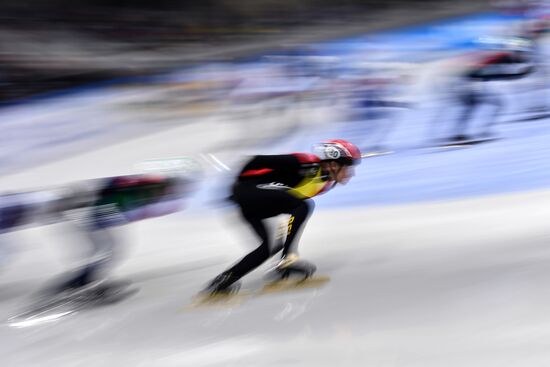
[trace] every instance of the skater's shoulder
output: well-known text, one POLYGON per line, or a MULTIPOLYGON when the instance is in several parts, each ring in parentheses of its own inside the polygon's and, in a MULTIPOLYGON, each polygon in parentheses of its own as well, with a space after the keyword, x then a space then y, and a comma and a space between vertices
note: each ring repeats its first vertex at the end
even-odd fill
POLYGON ((302 164, 320 163, 320 159, 317 155, 310 153, 297 152, 290 154, 293 156, 302 164))
POLYGON ((312 154, 306 153, 290 153, 288 154, 258 155, 252 157, 245 166, 245 168, 256 167, 260 167, 264 168, 269 167, 276 168, 293 167, 297 167, 304 164, 309 164, 314 163, 319 161, 318 157, 312 154))

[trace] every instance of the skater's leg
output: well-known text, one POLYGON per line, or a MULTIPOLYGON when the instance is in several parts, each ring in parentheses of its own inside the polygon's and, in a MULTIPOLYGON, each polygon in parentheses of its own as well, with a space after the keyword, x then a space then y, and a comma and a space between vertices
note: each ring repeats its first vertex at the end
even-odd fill
POLYGON ((498 95, 494 94, 487 97, 486 103, 492 106, 493 110, 490 116, 482 128, 481 137, 491 137, 493 134, 493 127, 496 123, 499 115, 504 106, 502 99, 498 95))
POLYGON ((85 239, 84 244, 87 248, 87 254, 81 266, 75 270, 57 287, 58 291, 62 291, 68 289, 77 289, 105 279, 108 275, 109 271, 116 259, 121 246, 115 233, 115 228, 127 222, 123 214, 112 208, 106 215, 95 207, 87 221, 83 223, 74 223, 77 230, 79 230, 85 239))
POLYGON ((297 249, 300 235, 303 231, 303 226, 307 219, 308 219, 314 208, 314 202, 310 200, 304 200, 291 212, 291 216, 289 220, 287 236, 285 241, 283 245, 283 251, 282 256, 284 257, 291 253, 297 253, 297 249))
POLYGON ((207 291, 214 292, 227 289, 232 284, 245 275, 256 268, 269 258, 272 254, 270 243, 270 238, 263 219, 274 217, 281 214, 287 213, 293 215, 292 219, 292 228, 289 223, 289 230, 284 245, 287 250, 297 236, 301 226, 307 217, 309 210, 308 204, 301 200, 283 191, 259 189, 254 186, 241 186, 234 189, 234 199, 240 206, 244 218, 261 239, 261 244, 232 267, 221 274, 213 280, 207 288, 207 291))
POLYGON ((279 220, 274 227, 275 234, 272 243, 270 243, 270 257, 276 254, 283 249, 285 239, 287 235, 288 229, 288 216, 285 216, 285 220, 279 220))
POLYGON ((474 93, 463 95, 460 100, 462 104, 462 112, 459 116, 455 123, 454 130, 451 140, 467 140, 467 132, 470 122, 473 113, 477 107, 479 103, 478 96, 474 93))
POLYGON ((228 270, 236 277, 240 278, 248 273, 260 265, 270 257, 269 240, 269 236, 267 232, 266 227, 262 220, 257 218, 245 218, 250 225, 260 238, 262 242, 258 247, 247 255, 231 268, 228 270))
POLYGON ((85 264, 75 271, 61 286, 61 288, 79 288, 98 281, 105 279, 109 270, 114 262, 117 243, 113 234, 109 228, 91 231, 86 234, 89 240, 89 244, 91 245, 89 257, 85 260, 85 264))

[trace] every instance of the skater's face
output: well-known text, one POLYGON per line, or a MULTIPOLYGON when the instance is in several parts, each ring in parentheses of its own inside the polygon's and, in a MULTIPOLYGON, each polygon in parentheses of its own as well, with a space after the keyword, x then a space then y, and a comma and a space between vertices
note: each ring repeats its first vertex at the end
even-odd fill
POLYGON ((331 162, 330 165, 331 178, 338 183, 344 185, 348 183, 350 179, 354 176, 354 167, 347 165, 342 165, 336 162, 331 162))

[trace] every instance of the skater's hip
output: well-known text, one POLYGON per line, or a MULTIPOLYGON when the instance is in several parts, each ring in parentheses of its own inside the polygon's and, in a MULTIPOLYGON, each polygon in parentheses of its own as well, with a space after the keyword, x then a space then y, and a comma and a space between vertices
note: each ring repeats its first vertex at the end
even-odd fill
POLYGON ((266 218, 275 216, 280 214, 291 213, 299 207, 303 205, 307 205, 304 200, 294 196, 285 190, 273 190, 258 188, 257 185, 242 184, 238 184, 233 187, 233 192, 230 199, 237 204, 245 215, 266 218))

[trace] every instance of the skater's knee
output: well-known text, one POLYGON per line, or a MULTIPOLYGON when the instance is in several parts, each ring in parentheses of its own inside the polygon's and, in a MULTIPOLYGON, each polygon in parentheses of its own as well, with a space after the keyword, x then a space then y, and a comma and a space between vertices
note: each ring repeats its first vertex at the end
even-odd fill
POLYGON ((314 209, 315 205, 313 201, 311 200, 304 200, 300 202, 300 203, 295 209, 292 214, 295 216, 303 216, 305 217, 312 213, 314 209))
POLYGON ((314 209, 314 204, 312 200, 306 200, 308 201, 303 201, 301 205, 291 214, 295 218, 295 222, 299 222, 300 223, 307 220, 308 217, 313 213, 314 209))
POLYGON ((268 259, 271 255, 270 247, 269 247, 267 242, 262 242, 262 244, 248 255, 250 259, 255 258, 254 262, 256 262, 260 263, 268 259))
POLYGON ((257 254, 259 258, 263 261, 267 260, 268 258, 272 256, 272 253, 269 246, 267 244, 263 244, 256 250, 258 250, 257 254))

